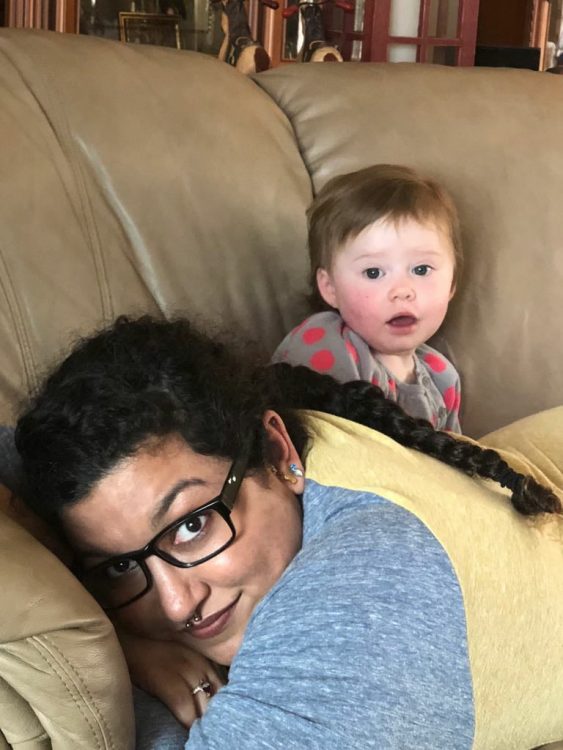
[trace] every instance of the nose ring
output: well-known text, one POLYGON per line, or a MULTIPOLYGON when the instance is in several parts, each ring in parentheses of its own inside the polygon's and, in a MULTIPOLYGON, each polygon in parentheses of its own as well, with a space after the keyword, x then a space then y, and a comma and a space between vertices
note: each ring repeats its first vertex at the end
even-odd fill
POLYGON ((202 618, 200 614, 196 611, 193 616, 187 621, 185 626, 187 630, 190 630, 193 624, 196 624, 200 622, 202 618))

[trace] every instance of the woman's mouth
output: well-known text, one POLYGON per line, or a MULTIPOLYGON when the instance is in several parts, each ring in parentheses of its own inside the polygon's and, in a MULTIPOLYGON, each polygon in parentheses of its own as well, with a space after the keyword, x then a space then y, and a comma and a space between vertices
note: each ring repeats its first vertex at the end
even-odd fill
POLYGON ((193 621, 189 632, 189 636, 199 639, 207 639, 218 635, 227 627, 235 608, 240 598, 240 594, 230 605, 210 615, 195 624, 193 621))

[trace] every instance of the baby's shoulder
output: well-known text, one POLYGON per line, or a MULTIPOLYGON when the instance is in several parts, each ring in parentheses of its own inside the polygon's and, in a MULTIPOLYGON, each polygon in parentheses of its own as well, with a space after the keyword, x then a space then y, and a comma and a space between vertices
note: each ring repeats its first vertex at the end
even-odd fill
POLYGON ((415 355, 417 358, 418 364, 426 370, 441 391, 450 386, 456 384, 459 380, 459 376, 457 371, 454 366, 445 355, 435 349, 427 344, 423 344, 417 348, 415 355))
POLYGON ((330 334, 341 336, 344 324, 342 319, 338 312, 334 311, 322 311, 311 315, 304 320, 288 333, 288 337, 301 336, 305 331, 317 330, 325 335, 330 334))
POLYGON ((296 365, 302 362, 294 361, 296 356, 300 357, 305 353, 313 351, 319 348, 328 349, 338 348, 343 340, 343 320, 336 311, 323 311, 309 316, 291 330, 278 346, 272 358, 273 362, 287 361, 296 365))

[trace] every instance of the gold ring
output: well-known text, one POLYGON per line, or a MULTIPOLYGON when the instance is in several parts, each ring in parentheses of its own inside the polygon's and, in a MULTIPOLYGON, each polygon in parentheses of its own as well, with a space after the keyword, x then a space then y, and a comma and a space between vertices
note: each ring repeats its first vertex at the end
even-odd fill
POLYGON ((213 691, 212 686, 210 682, 205 680, 200 680, 197 686, 192 690, 192 694, 195 695, 199 693, 203 693, 206 698, 212 697, 213 691))

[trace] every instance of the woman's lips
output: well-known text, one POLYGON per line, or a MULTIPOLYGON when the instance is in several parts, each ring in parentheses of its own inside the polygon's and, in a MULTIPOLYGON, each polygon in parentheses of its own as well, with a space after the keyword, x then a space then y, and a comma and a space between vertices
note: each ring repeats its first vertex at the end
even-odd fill
POLYGON ((223 609, 209 616, 197 623, 193 623, 189 631, 189 635, 198 639, 207 639, 218 635, 225 629, 229 622, 232 614, 240 598, 240 594, 232 603, 223 609))

